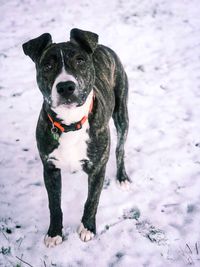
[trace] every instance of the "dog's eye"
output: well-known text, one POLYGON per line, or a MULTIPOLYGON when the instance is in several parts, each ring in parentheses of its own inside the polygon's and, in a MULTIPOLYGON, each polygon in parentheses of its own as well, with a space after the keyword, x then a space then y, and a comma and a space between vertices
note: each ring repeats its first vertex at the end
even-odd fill
POLYGON ((85 63, 85 58, 81 56, 78 56, 76 59, 76 63, 77 65, 81 65, 85 63))
POLYGON ((51 64, 46 64, 45 66, 44 64, 43 70, 46 72, 50 71, 53 67, 53 65, 51 64))

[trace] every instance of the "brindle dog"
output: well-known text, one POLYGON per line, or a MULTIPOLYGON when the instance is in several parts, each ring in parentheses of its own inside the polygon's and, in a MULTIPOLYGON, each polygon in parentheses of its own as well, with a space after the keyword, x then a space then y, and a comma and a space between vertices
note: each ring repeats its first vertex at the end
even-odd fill
POLYGON ((38 148, 44 168, 44 180, 48 194, 50 214, 50 225, 45 240, 46 247, 52 247, 62 242, 62 221, 61 198, 61 168, 65 167, 71 172, 82 168, 88 175, 88 194, 84 209, 81 225, 78 230, 81 240, 86 241, 90 240, 96 232, 96 214, 105 175, 106 165, 109 157, 110 145, 110 138, 109 121, 112 116, 117 130, 118 137, 116 150, 117 170, 117 182, 126 190, 130 184, 130 180, 126 172, 124 162, 124 144, 127 137, 128 127, 128 113, 127 108, 128 86, 127 76, 121 63, 116 53, 106 46, 98 45, 98 34, 73 28, 70 33, 70 41, 56 44, 52 42, 51 35, 46 33, 23 44, 24 53, 29 56, 35 62, 37 75, 37 83, 43 95, 44 100, 37 126, 36 135, 38 148))

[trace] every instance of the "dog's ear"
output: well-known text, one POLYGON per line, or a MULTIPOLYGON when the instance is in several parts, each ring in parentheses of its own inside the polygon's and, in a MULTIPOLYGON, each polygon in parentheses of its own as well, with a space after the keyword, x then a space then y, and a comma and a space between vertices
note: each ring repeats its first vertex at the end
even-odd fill
POLYGON ((95 50, 97 46, 98 42, 98 35, 94 33, 87 31, 85 31, 78 29, 75 28, 71 30, 70 35, 70 41, 78 43, 81 47, 89 53, 93 53, 95 50))
POLYGON ((45 48, 52 43, 52 39, 50 34, 49 33, 45 33, 40 36, 27 42, 22 45, 24 53, 30 57, 34 62, 37 62, 42 54, 45 48))

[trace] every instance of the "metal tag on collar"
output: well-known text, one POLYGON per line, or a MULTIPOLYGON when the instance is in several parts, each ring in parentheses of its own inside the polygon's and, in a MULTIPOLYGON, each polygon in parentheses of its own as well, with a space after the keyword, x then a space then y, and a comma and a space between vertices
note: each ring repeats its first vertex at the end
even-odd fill
POLYGON ((77 123, 76 126, 76 130, 78 130, 82 128, 82 124, 81 123, 77 123))
POLYGON ((59 138, 58 129, 53 125, 52 129, 51 127, 51 132, 54 140, 57 141, 58 141, 59 138))

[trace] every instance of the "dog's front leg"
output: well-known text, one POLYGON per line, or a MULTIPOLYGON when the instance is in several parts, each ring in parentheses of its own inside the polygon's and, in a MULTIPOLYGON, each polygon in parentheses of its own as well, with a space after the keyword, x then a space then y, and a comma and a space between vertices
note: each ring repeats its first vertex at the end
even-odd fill
POLYGON ((81 222, 82 222, 78 230, 79 235, 81 240, 86 242, 92 239, 96 233, 96 214, 100 196, 104 180, 105 172, 105 166, 102 166, 100 170, 96 170, 90 174, 89 173, 88 180, 88 194, 86 203, 85 203, 83 216, 81 222))
POLYGON ((49 247, 53 247, 61 243, 62 243, 62 220, 61 199, 61 173, 60 169, 54 168, 56 167, 52 164, 48 163, 44 163, 44 177, 45 185, 47 190, 49 203, 50 215, 50 225, 46 236, 44 241, 46 246, 49 247))

